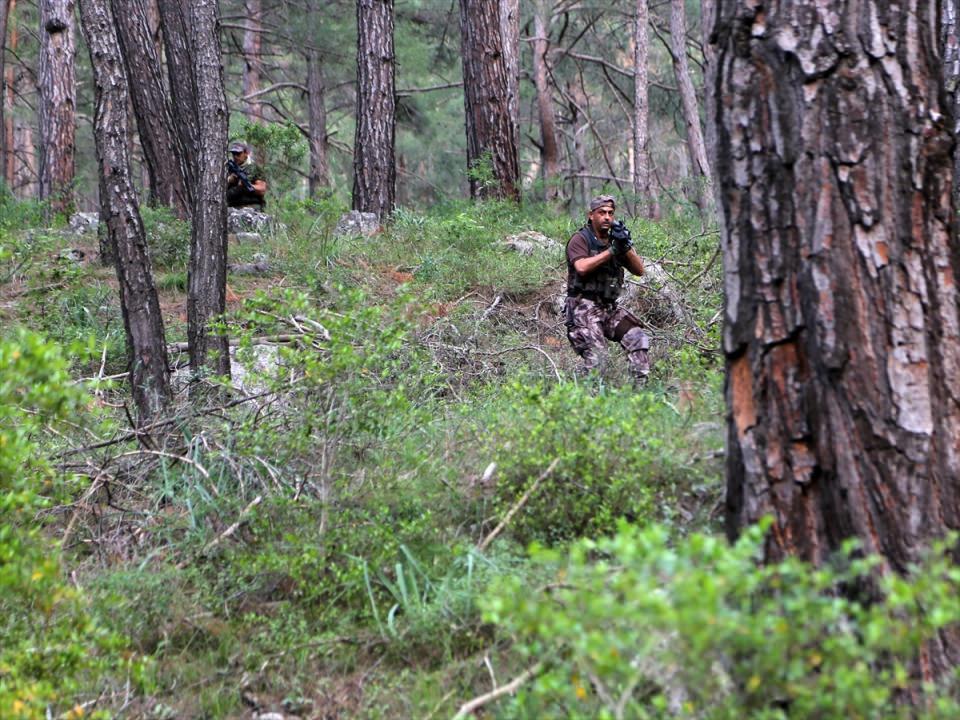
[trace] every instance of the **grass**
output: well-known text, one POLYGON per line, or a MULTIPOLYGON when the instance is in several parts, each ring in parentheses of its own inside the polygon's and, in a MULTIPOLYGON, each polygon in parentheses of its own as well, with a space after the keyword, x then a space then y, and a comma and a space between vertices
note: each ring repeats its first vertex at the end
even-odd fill
MULTIPOLYGON (((334 708, 343 717, 449 717, 465 699, 489 690, 492 672, 503 683, 525 666, 501 633, 481 617, 480 602, 496 579, 511 575, 539 585, 549 581, 524 553, 531 540, 563 547, 583 535, 609 534, 622 514, 641 524, 666 521, 677 535, 711 524, 719 491, 722 408, 721 381, 709 319, 718 309, 718 267, 708 267, 713 248, 692 215, 671 215, 660 224, 642 224, 641 252, 668 256, 696 311, 693 324, 654 328, 657 365, 649 388, 633 392, 620 358, 601 387, 578 384, 571 373, 576 363, 552 301, 565 276, 560 250, 520 257, 498 241, 520 230, 540 231, 562 244, 579 223, 538 206, 452 203, 421 213, 401 209, 385 232, 366 240, 336 240, 331 233, 342 208, 331 201, 278 204, 280 227, 260 247, 277 270, 268 278, 231 278, 228 325, 252 356, 254 338, 274 334, 323 325, 331 340, 290 343, 279 351, 280 364, 260 371, 260 382, 276 393, 261 404, 242 404, 198 417, 178 406, 179 419, 145 451, 120 443, 88 456, 105 484, 85 501, 63 556, 91 599, 100 624, 123 635, 148 669, 130 688, 142 717, 236 718, 254 701, 261 709, 334 708), (484 553, 476 547, 555 457, 559 467, 484 553)), ((86 338, 97 364, 105 347, 108 367, 117 372, 124 364, 122 325, 108 270, 86 261, 43 295, 43 330, 62 343, 86 338)), ((147 219, 162 250, 155 268, 171 339, 183 336, 183 228, 161 214, 147 219)), ((21 276, 0 286, 9 323, 28 323, 32 313, 14 294, 24 285, 40 285, 56 267, 21 234, 3 242, 9 256, 25 259, 21 276)), ((100 678, 106 709, 122 704, 122 678, 100 678)), ((73 445, 89 444, 108 429, 95 423, 85 432, 60 430, 73 445)), ((103 404, 123 402, 122 388, 100 397, 103 404)), ((114 432, 125 419, 105 407, 114 432)), ((62 533, 61 521, 53 519, 50 534, 62 533)), ((74 370, 90 369, 78 355, 74 370)))

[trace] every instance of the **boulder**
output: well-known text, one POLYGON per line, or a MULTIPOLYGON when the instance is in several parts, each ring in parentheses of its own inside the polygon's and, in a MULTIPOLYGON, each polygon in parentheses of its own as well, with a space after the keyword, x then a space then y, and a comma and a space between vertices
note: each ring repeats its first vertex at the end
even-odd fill
POLYGON ((69 227, 72 232, 78 235, 89 233, 96 233, 99 225, 99 213, 95 212, 78 212, 71 216, 69 220, 69 227))
POLYGON ((540 251, 551 251, 560 247, 559 243, 553 239, 541 233, 534 231, 525 231, 515 235, 506 237, 502 242, 505 247, 509 249, 528 256, 540 251))
POLYGON ((228 208, 227 225, 228 233, 256 233, 271 228, 273 224, 273 220, 272 216, 262 213, 254 207, 241 207, 239 208, 228 208))
POLYGON ((353 210, 343 215, 339 220, 334 231, 334 237, 355 237, 360 236, 369 237, 379 232, 381 228, 378 216, 374 213, 369 213, 353 210))

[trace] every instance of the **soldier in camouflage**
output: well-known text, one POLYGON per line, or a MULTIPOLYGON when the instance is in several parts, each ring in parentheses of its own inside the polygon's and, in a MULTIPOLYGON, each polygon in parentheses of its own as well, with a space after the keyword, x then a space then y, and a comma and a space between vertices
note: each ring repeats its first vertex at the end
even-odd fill
POLYGON ((229 207, 239 207, 256 206, 262 210, 265 205, 265 196, 267 189, 266 177, 263 169, 252 161, 249 152, 249 146, 242 142, 233 141, 228 148, 234 163, 241 168, 249 184, 248 188, 237 174, 229 172, 227 179, 227 203, 229 207))
POLYGON ((586 224, 572 236, 567 245, 568 287, 565 315, 568 338, 573 348, 583 360, 581 373, 602 372, 607 360, 607 340, 619 342, 626 352, 631 373, 638 383, 644 383, 649 373, 649 338, 640 327, 639 319, 616 304, 624 283, 624 268, 638 276, 644 273, 644 262, 632 247, 629 230, 615 220, 615 199, 608 195, 601 195, 591 200, 586 224))

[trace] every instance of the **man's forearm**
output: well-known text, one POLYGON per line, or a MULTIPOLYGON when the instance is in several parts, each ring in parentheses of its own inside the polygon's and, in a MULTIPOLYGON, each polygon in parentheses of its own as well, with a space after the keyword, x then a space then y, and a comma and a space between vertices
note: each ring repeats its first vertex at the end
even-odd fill
POLYGON ((574 269, 580 275, 586 275, 604 265, 608 262, 612 256, 612 251, 608 249, 593 256, 585 257, 581 258, 574 262, 574 269))
POLYGON ((637 276, 640 276, 644 274, 644 263, 642 259, 635 250, 631 248, 626 254, 624 258, 624 264, 631 273, 637 276))

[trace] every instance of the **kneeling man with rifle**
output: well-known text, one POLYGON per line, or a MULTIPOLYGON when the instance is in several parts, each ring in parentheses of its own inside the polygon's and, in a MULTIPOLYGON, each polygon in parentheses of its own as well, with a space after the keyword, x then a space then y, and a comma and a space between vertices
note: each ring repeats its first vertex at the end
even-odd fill
POLYGON ((568 338, 573 348, 583 360, 580 372, 602 371, 607 359, 607 340, 618 342, 624 348, 631 373, 638 385, 645 382, 650 370, 649 355, 649 339, 636 316, 616 304, 624 283, 624 268, 639 277, 644 271, 643 261, 633 248, 630 231, 620 222, 615 220, 615 199, 609 195, 601 195, 591 200, 586 224, 572 236, 567 245, 568 282, 565 315, 568 338))
POLYGON ((229 151, 232 157, 227 163, 228 174, 227 181, 227 202, 229 207, 258 206, 261 210, 265 205, 265 196, 267 185, 262 169, 250 159, 248 146, 242 142, 232 142, 229 147, 229 151))

